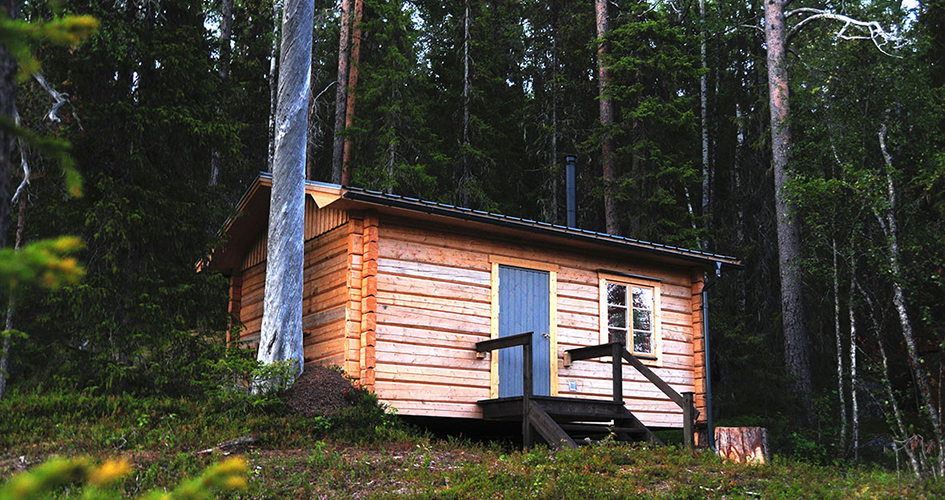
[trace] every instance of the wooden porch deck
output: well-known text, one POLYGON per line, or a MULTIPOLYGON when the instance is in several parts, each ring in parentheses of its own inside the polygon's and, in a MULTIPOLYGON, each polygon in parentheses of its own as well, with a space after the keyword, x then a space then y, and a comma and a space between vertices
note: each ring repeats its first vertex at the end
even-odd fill
POLYGON ((523 347, 523 395, 477 401, 482 410, 484 420, 522 421, 523 445, 530 448, 534 443, 533 431, 537 432, 550 446, 575 448, 580 440, 612 435, 620 441, 647 441, 662 444, 660 440, 624 406, 622 390, 622 362, 626 361, 684 410, 684 440, 689 447, 693 446, 694 423, 699 413, 693 404, 693 393, 689 392, 681 395, 625 349, 623 345, 614 343, 568 350, 565 354, 566 367, 575 361, 611 356, 613 369, 613 400, 606 400, 534 395, 532 389, 532 332, 476 343, 478 353, 519 346, 523 347))

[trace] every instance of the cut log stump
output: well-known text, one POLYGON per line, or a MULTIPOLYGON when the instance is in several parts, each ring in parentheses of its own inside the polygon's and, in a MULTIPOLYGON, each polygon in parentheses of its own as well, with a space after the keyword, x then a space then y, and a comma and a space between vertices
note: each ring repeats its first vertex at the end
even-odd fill
POLYGON ((716 427, 715 432, 715 441, 717 452, 723 459, 737 463, 758 464, 768 463, 771 459, 771 455, 766 428, 760 427, 716 427))

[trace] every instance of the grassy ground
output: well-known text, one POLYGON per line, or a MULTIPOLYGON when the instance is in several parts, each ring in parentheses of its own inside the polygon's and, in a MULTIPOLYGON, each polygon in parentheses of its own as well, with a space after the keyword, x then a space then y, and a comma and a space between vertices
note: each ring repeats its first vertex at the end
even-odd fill
MULTIPOLYGON (((277 401, 203 401, 139 399, 129 397, 29 396, 15 394, 0 403, 0 482, 55 455, 87 455, 99 462, 119 456, 131 462, 133 470, 119 487, 130 495, 153 488, 170 487, 228 456, 243 455, 249 462, 248 489, 232 498, 455 498, 459 499, 530 498, 945 498, 945 484, 915 481, 907 473, 860 467, 827 467, 782 460, 768 466, 754 467, 725 464, 710 454, 673 448, 602 444, 571 451, 550 451, 541 447, 526 453, 496 445, 477 445, 458 440, 435 440, 399 425, 396 420, 377 411, 369 397, 364 397, 351 412, 331 418, 303 418, 287 415, 277 401), (203 450, 240 438, 252 437, 253 441, 202 454, 203 450)), ((59 497, 79 498, 81 491, 65 489, 59 497)))

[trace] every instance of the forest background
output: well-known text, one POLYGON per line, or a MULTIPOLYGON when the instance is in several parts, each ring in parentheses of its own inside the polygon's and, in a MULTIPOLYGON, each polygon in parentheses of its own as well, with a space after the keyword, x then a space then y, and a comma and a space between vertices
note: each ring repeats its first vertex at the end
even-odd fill
MULTIPOLYGON (((709 293, 716 423, 768 425, 782 448, 818 460, 904 452, 924 470, 943 470, 942 404, 945 217, 945 1, 929 0, 911 10, 896 2, 791 2, 786 69, 790 82, 793 155, 787 189, 774 190, 763 2, 609 2, 609 33, 599 38, 594 1, 363 1, 357 63, 347 50, 339 57, 341 5, 315 0, 307 178, 331 182, 336 137, 347 144, 351 185, 564 224, 564 155, 578 155, 578 227, 739 257, 746 269, 724 277, 709 293), (805 306, 791 320, 802 324, 811 391, 800 392, 786 355, 775 194, 793 206, 794 226, 800 233, 799 287, 805 306), (838 16, 876 22, 896 43, 878 43, 873 31, 857 31, 838 16), (339 59, 358 69, 357 85, 338 85, 339 59), (334 125, 353 94, 358 106, 339 134, 334 125), (805 8, 833 14, 789 30, 807 15, 805 8), (601 97, 612 100, 613 121, 601 123, 601 97), (600 90, 599 44, 611 85, 600 90), (612 196, 616 217, 605 226, 605 197, 612 196), (613 161, 613 175, 605 178, 603 160, 613 161)), ((61 164, 35 148, 17 148, 4 183, 7 245, 68 234, 83 239, 84 281, 55 291, 25 290, 4 299, 5 328, 27 333, 3 338, 11 390, 194 396, 218 386, 223 339, 229 323, 224 277, 193 271, 218 243, 218 230, 252 180, 269 167, 279 4, 267 0, 104 1, 24 3, 19 17, 33 23, 72 13, 94 15, 101 27, 75 49, 40 43, 33 50, 42 65, 18 81, 15 100, 23 126, 37 135, 66 140, 84 186, 81 198, 70 195, 61 164), (29 167, 29 184, 12 206, 9 202, 22 179, 21 155, 29 167)))

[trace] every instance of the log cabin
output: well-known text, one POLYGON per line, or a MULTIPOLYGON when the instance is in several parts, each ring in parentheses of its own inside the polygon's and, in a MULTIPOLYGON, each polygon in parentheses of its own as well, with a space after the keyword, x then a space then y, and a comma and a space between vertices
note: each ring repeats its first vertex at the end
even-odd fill
MULTIPOLYGON (((309 181, 306 185, 303 320, 305 364, 338 365, 346 374, 404 416, 522 421, 526 445, 534 430, 548 443, 569 445, 602 429, 622 437, 656 439, 651 429, 680 428, 692 435, 693 427, 706 426, 706 350, 702 294, 706 276, 741 266, 734 258, 367 190, 309 181)), ((244 327, 238 338, 252 348, 258 340, 262 321, 271 176, 261 173, 238 205, 238 215, 226 223, 226 243, 212 256, 210 267, 230 277, 230 310, 244 327)))

